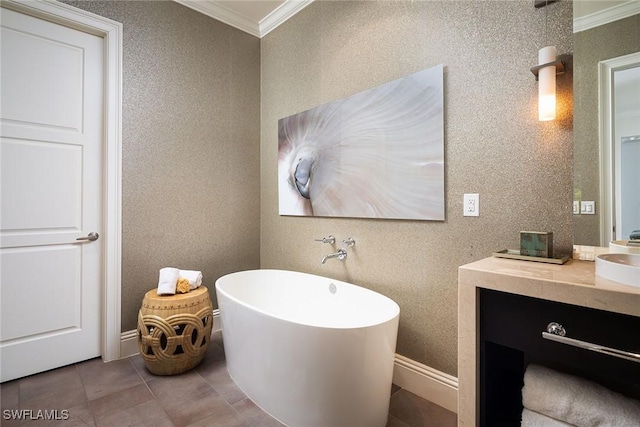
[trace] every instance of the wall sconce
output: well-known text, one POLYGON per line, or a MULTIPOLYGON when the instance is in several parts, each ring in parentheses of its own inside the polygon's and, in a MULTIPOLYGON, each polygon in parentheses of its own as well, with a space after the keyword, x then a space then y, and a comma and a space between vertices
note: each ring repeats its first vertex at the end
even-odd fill
MULTIPOLYGON (((563 74, 565 69, 562 61, 557 59, 556 50, 556 46, 546 46, 539 50, 538 61, 539 65, 531 68, 531 71, 539 83, 538 98, 538 105, 539 121, 545 121, 554 120, 556 115, 556 74, 563 74)), ((545 6, 557 0, 535 0, 534 5, 537 8, 545 6)), ((546 15, 545 17, 545 36, 546 34, 546 15)))

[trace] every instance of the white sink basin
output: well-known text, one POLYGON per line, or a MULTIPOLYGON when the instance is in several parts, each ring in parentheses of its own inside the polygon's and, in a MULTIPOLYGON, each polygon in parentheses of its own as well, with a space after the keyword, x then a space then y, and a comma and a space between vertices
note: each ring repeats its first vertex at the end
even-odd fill
POLYGON ((640 254, 640 246, 631 246, 627 245, 628 240, 619 240, 610 242, 609 247, 609 253, 633 253, 640 254))
POLYGON ((618 253, 611 253, 607 254, 601 254, 596 257, 595 264, 596 274, 606 279, 632 286, 640 287, 640 254, 618 253))

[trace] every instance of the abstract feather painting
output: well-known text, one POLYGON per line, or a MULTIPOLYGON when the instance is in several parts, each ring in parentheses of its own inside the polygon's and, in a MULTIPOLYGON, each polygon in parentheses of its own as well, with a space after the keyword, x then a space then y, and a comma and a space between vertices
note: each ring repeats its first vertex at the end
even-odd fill
POLYGON ((444 165, 443 66, 439 65, 379 86, 279 120, 278 125, 278 187, 280 215, 425 220, 444 220, 444 165))

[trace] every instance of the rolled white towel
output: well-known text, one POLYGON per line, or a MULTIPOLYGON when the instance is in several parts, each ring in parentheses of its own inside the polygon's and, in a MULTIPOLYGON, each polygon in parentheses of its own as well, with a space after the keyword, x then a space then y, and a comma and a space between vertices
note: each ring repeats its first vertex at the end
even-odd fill
POLYGON ((555 371, 538 365, 532 364, 526 368, 522 393, 523 406, 528 409, 579 427, 603 426, 632 427, 640 426, 640 401, 623 396, 589 380, 555 371))
POLYGON ((572 425, 555 419, 528 409, 524 408, 522 413, 521 422, 521 427, 572 427, 572 425))
POLYGON ((191 291, 201 286, 203 277, 201 271, 187 270, 179 270, 179 277, 189 280, 189 284, 191 291))
POLYGON ((176 292, 176 285, 179 278, 179 269, 170 267, 166 267, 159 270, 159 278, 158 287, 157 291, 158 295, 174 295, 176 292))

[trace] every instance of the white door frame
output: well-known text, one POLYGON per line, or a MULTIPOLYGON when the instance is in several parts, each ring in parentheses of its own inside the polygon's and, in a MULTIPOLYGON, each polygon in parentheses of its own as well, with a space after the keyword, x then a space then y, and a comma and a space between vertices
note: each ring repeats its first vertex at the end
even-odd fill
POLYGON ((104 172, 103 181, 105 185, 103 197, 104 214, 104 239, 103 278, 101 324, 102 342, 101 349, 104 362, 120 359, 121 321, 121 188, 122 175, 121 171, 122 135, 122 24, 100 16, 56 1, 46 0, 1 0, 2 6, 12 10, 69 27, 101 37, 104 41, 104 74, 105 78, 104 99, 104 172))

